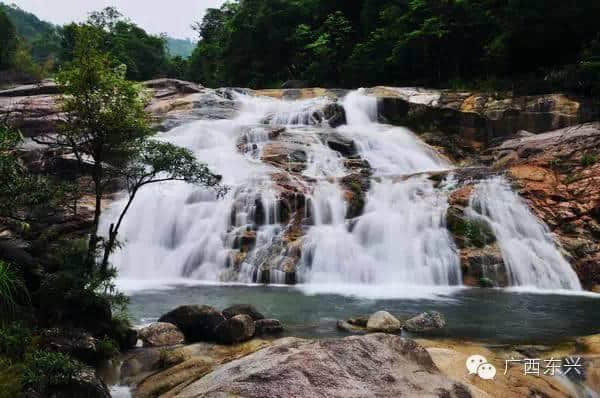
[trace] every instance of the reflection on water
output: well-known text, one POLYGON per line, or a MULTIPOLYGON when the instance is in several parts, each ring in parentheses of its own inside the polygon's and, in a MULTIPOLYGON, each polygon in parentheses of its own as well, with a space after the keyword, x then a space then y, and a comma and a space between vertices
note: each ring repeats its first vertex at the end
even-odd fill
POLYGON ((370 299, 334 294, 307 294, 299 288, 285 287, 200 285, 196 286, 173 286, 169 289, 156 289, 131 292, 131 302, 129 307, 134 323, 143 324, 155 321, 163 314, 180 305, 191 304, 205 304, 221 309, 236 303, 249 303, 269 317, 280 319, 287 328, 286 334, 305 338, 322 338, 342 336, 335 328, 336 320, 362 314, 370 314, 379 310, 386 310, 402 319, 430 310, 442 312, 447 317, 447 327, 436 336, 478 340, 499 343, 518 343, 539 344, 562 340, 570 337, 600 333, 600 301, 596 295, 566 295, 482 289, 472 289, 440 290, 437 296, 433 291, 428 294, 410 295, 403 299, 375 298, 370 299))

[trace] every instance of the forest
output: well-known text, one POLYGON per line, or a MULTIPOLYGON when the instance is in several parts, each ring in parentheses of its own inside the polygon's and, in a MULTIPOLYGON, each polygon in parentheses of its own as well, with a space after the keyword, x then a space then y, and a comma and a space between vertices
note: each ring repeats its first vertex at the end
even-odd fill
MULTIPOLYGON (((108 9, 112 21, 105 29, 103 46, 127 67, 127 77, 136 80, 169 77, 191 80, 210 87, 235 86, 258 88, 278 87, 287 80, 299 80, 310 86, 337 87, 356 87, 377 85, 424 86, 444 88, 517 91, 521 93, 568 91, 590 95, 598 93, 600 77, 600 35, 597 18, 600 13, 600 3, 593 0, 359 0, 355 1, 279 0, 243 0, 225 3, 220 9, 209 9, 203 19, 194 24, 199 40, 189 60, 176 50, 170 55, 165 38, 150 35, 134 23, 124 18, 114 9, 108 9)), ((13 16, 3 23, 0 43, 3 69, 16 64, 18 70, 37 74, 54 71, 72 58, 73 35, 79 24, 57 27, 39 22, 33 24, 9 7, 3 5, 4 17, 13 16)))

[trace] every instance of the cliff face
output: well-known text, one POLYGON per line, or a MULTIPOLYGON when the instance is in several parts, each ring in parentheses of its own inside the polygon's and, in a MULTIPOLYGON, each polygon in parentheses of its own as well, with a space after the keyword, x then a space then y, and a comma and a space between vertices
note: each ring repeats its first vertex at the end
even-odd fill
MULTIPOLYGON (((460 228, 460 215, 467 204, 472 182, 491 174, 504 174, 511 178, 520 193, 540 219, 555 233, 584 286, 589 289, 600 290, 600 128, 598 107, 589 99, 572 97, 562 94, 519 97, 505 97, 476 93, 431 90, 415 88, 375 87, 364 90, 366 94, 378 97, 379 118, 387 122, 411 127, 423 140, 460 165, 486 167, 458 169, 456 173, 463 188, 450 196, 451 213, 460 228)), ((229 119, 235 115, 240 105, 235 99, 234 92, 288 99, 304 99, 324 96, 339 100, 349 91, 323 88, 268 90, 228 89, 212 90, 189 82, 161 79, 144 83, 152 97, 147 109, 155 116, 157 128, 167 130, 191 120, 202 119, 229 119)), ((50 82, 36 86, 27 86, 0 92, 0 117, 8 117, 28 137, 54 132, 62 117, 57 106, 58 88, 50 82)), ((281 244, 289 248, 289 260, 279 267, 291 284, 295 281, 295 264, 298 260, 302 237, 300 222, 293 217, 303 208, 306 187, 295 180, 291 181, 282 174, 272 176, 281 190, 279 208, 281 214, 289 214, 290 228, 281 244)), ((353 217, 361 213, 370 169, 354 152, 354 143, 330 134, 327 144, 345 158, 345 166, 354 173, 341 180, 353 217)), ((262 160, 287 172, 299 172, 305 167, 306 155, 296 148, 302 139, 282 129, 275 129, 264 125, 265 132, 273 143, 267 146, 262 160)), ((481 247, 461 247, 461 257, 466 283, 475 284, 480 277, 477 267, 499 257, 498 248, 492 240, 481 247)), ((342 123, 345 118, 343 107, 330 106, 313 116, 342 123)), ((247 253, 242 247, 233 258, 234 265, 243 261, 247 253)), ((242 152, 253 151, 252 146, 240 140, 237 148, 242 152)), ((44 162, 44 154, 26 155, 38 165, 44 162)), ((268 269, 264 269, 256 279, 268 280, 268 269)), ((247 235, 246 240, 251 247, 255 238, 247 235)), ((502 285, 506 283, 501 276, 495 283, 502 285)))

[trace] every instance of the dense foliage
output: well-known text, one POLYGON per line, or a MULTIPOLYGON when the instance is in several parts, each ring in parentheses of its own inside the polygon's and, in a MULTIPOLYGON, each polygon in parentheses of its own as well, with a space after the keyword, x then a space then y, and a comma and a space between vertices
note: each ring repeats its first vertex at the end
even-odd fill
POLYGON ((375 84, 453 86, 488 84, 495 87, 512 89, 517 85, 531 91, 565 88, 589 93, 598 87, 600 72, 598 65, 598 51, 600 3, 595 0, 568 1, 556 0, 364 0, 351 1, 281 0, 239 0, 208 11, 203 21, 196 26, 201 38, 190 62, 190 77, 210 85, 273 86, 289 79, 307 80, 312 85, 337 86, 358 86, 375 84))
POLYGON ((11 65, 17 45, 17 36, 15 27, 2 8, 0 8, 0 70, 4 70, 11 65))
POLYGON ((114 8, 109 8, 91 14, 89 20, 83 24, 72 23, 61 27, 39 20, 36 16, 13 5, 0 4, 0 70, 6 71, 0 80, 0 84, 15 81, 35 81, 55 73, 60 67, 73 60, 76 36, 79 30, 94 25, 104 34, 99 39, 103 50, 119 61, 127 66, 127 78, 134 80, 147 80, 159 77, 168 77, 185 78, 187 73, 187 59, 195 47, 191 41, 174 39, 162 36, 151 35, 135 24, 126 19, 114 8))

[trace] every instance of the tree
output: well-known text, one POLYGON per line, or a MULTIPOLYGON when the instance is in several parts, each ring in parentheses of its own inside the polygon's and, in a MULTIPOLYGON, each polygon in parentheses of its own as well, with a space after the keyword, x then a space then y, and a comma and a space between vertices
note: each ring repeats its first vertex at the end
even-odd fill
POLYGON ((15 27, 1 8, 0 10, 0 70, 6 69, 11 65, 17 46, 17 37, 15 27))
POLYGON ((73 61, 76 55, 75 51, 78 36, 80 31, 95 30, 98 49, 109 54, 113 58, 126 66, 126 77, 131 80, 141 81, 151 79, 169 74, 170 69, 166 37, 149 35, 145 30, 123 18, 117 9, 110 7, 103 10, 92 13, 85 24, 69 24, 64 27, 61 36, 62 49, 60 58, 64 64, 73 61))
POLYGON ((74 61, 61 71, 57 79, 64 91, 61 105, 67 119, 55 137, 45 137, 39 141, 55 147, 65 148, 74 154, 82 171, 88 173, 91 178, 95 195, 95 211, 89 240, 86 264, 94 268, 99 250, 103 252, 100 270, 106 273, 110 253, 114 250, 121 223, 140 188, 149 184, 166 181, 182 181, 220 189, 220 177, 211 173, 206 166, 198 162, 188 150, 154 140, 149 117, 145 110, 147 99, 143 94, 141 87, 126 79, 126 66, 117 63, 99 48, 99 30, 93 26, 82 26, 77 35, 74 61), (130 197, 122 213, 110 229, 108 239, 101 238, 98 227, 108 183, 112 181, 124 181, 130 197))
POLYGON ((45 176, 31 174, 20 161, 16 154, 17 146, 23 141, 20 133, 8 125, 7 121, 3 119, 0 123, 0 218, 19 223, 24 226, 35 220, 34 213, 41 213, 40 207, 48 208, 57 207, 71 199, 73 191, 69 185, 58 183, 45 176))
POLYGON ((312 55, 313 62, 309 67, 307 73, 313 80, 332 84, 339 83, 344 66, 352 48, 351 36, 352 32, 352 26, 348 20, 342 12, 338 11, 327 17, 316 39, 305 47, 312 55))

